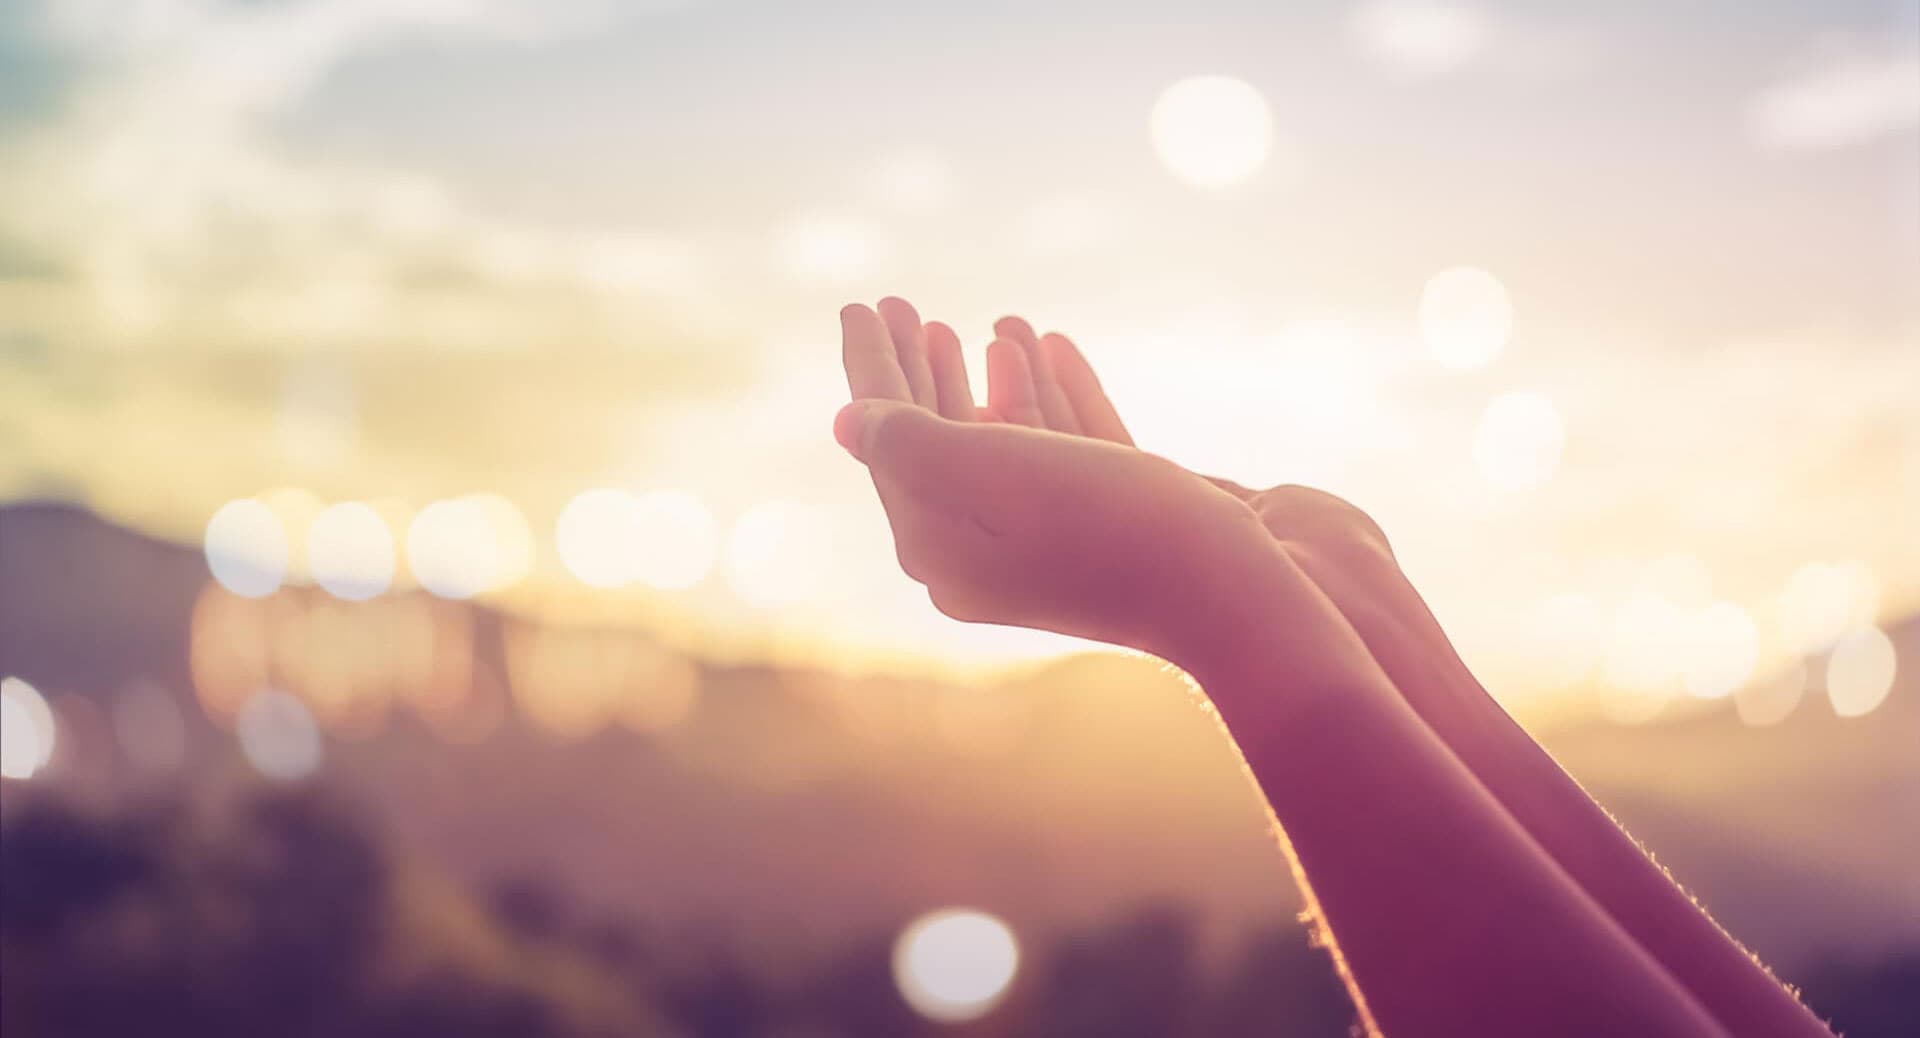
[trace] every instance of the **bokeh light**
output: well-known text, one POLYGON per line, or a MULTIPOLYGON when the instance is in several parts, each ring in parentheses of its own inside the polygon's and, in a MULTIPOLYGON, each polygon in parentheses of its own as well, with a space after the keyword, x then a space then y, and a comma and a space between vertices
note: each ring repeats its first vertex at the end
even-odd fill
POLYGON ((1792 714, 1802 699, 1808 680, 1808 670, 1804 660, 1794 659, 1778 672, 1762 680, 1750 682, 1734 693, 1734 703, 1737 715, 1744 724, 1755 727, 1764 727, 1779 723, 1792 714))
POLYGON ((287 574, 289 555, 288 532, 275 512, 265 502, 249 498, 226 502, 209 520, 204 533, 204 553, 210 572, 219 583, 235 594, 251 598, 264 597, 279 589, 287 574))
POLYGON ((498 495, 470 495, 432 502, 414 516, 407 531, 406 548, 409 569, 423 588, 440 597, 459 600, 507 587, 524 577, 531 565, 531 536, 525 519, 513 503, 498 495))
POLYGON ((893 951, 893 975, 901 994, 913 1009, 931 1019, 945 1023, 976 1019, 992 1009, 1003 998, 1018 968, 1019 945, 1007 924, 992 915, 974 909, 945 909, 918 918, 899 935, 893 951))
POLYGON ((596 488, 579 493, 564 507, 555 524, 555 546, 562 563, 577 579, 592 587, 617 588, 631 583, 637 575, 637 549, 631 541, 637 525, 638 501, 633 494, 620 489, 596 488))
POLYGON ((31 684, 17 677, 0 678, 0 776, 12 779, 30 779, 51 760, 57 736, 55 717, 46 701, 31 684))
POLYGON ((1242 80, 1221 75, 1202 75, 1180 80, 1162 91, 1151 110, 1150 127, 1153 149, 1161 161, 1179 180, 1203 189, 1222 189, 1249 179, 1267 160, 1273 147, 1272 115, 1267 101, 1257 88, 1242 80))
POLYGON ((1810 655, 1828 650, 1847 632, 1874 623, 1879 601, 1878 585, 1869 568, 1858 562, 1813 562, 1802 565, 1790 575, 1777 601, 1776 621, 1785 644, 1796 653, 1810 655))
POLYGON ((396 552, 392 532, 378 511, 364 502, 341 502, 327 507, 314 517, 306 535, 307 558, 314 579, 323 588, 338 598, 354 601, 370 599, 384 592, 391 586, 396 566, 396 552))
POLYGON ((1872 712, 1885 700, 1891 690, 1897 667, 1896 650, 1888 636, 1876 627, 1867 627, 1850 632, 1837 641, 1827 662, 1826 677, 1827 692, 1835 713, 1842 717, 1860 717, 1872 712))
POLYGON ((1485 480, 1498 490, 1512 492, 1540 487, 1550 479, 1558 465, 1564 446, 1565 432, 1560 413, 1552 401, 1538 392, 1518 390, 1500 394, 1487 405, 1474 432, 1473 447, 1474 463, 1485 480))
POLYGON ((682 491, 658 491, 639 496, 623 490, 602 488, 581 492, 564 508, 556 524, 556 548, 565 567, 586 585, 614 589, 638 581, 660 590, 681 590, 699 583, 713 567, 719 544, 713 515, 697 497, 682 491))
POLYGON ((1511 336, 1514 317, 1512 304, 1505 286, 1491 273, 1475 267, 1456 267, 1439 272, 1426 281, 1417 312, 1422 339, 1431 357, 1447 367, 1464 369, 1484 366, 1499 356, 1511 336))
POLYGON ((1689 621, 1680 669, 1685 688, 1695 697, 1710 699, 1724 698, 1745 684, 1753 674, 1759 651, 1759 634, 1755 623, 1745 610, 1732 603, 1716 602, 1695 614, 1689 621))
POLYGON ((306 533, 311 527, 313 520, 325 507, 325 503, 313 490, 296 486, 282 486, 258 493, 254 498, 269 508, 277 520, 287 543, 286 584, 312 583, 312 572, 307 557, 306 533))
POLYGON ((730 587, 740 599, 757 608, 770 609, 791 605, 819 596, 834 572, 831 551, 832 527, 819 509, 794 501, 768 501, 749 508, 736 521, 729 535, 727 551, 727 575, 730 587))
POLYGON ((295 781, 311 775, 321 763, 322 747, 319 730, 313 717, 301 700, 288 692, 267 688, 256 692, 240 710, 236 723, 236 732, 242 753, 261 774, 277 780, 295 781))

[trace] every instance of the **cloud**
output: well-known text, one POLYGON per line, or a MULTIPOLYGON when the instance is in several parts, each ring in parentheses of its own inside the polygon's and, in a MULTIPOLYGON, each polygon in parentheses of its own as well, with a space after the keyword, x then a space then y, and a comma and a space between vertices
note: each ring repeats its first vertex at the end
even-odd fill
POLYGON ((629 338, 691 323, 701 266, 699 248, 639 229, 585 230, 506 220, 464 206, 447 185, 415 170, 292 152, 271 131, 275 119, 303 101, 344 59, 419 33, 531 44, 587 30, 631 11, 601 0, 536 5, 515 0, 287 0, 274 4, 160 0, 132 5, 104 0, 61 0, 43 7, 45 44, 75 56, 86 73, 55 118, 0 140, 0 237, 59 272, 19 322, 46 340, 83 345, 306 346, 344 343, 509 346, 549 340, 560 330, 592 340, 629 338))
POLYGON ((1822 151, 1847 147, 1920 128, 1920 55, 1871 55, 1853 51, 1834 55, 1758 93, 1748 110, 1748 129, 1754 141, 1764 149, 1782 152, 1822 151))
POLYGON ((1490 18, 1473 7, 1440 3, 1379 0, 1358 6, 1351 17, 1348 27, 1359 49, 1370 58, 1409 78, 1425 78, 1454 71, 1482 55, 1494 30, 1490 18))

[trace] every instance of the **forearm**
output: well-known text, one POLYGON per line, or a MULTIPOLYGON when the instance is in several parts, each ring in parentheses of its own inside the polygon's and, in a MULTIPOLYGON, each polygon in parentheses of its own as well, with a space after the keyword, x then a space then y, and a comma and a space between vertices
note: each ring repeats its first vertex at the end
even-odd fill
POLYGON ((1758 1036, 1826 1036, 1831 1032, 1730 937, 1726 935, 1557 763, 1488 695, 1452 649, 1410 587, 1403 588, 1432 636, 1426 640, 1409 631, 1378 631, 1379 621, 1359 623, 1361 634, 1415 712, 1488 792, 1589 897, 1672 974, 1729 1032, 1758 1036))
MULTIPOLYGON (((1304 887, 1366 1014, 1388 1035, 1478 1035, 1505 1033, 1576 1035, 1710 1035, 1723 1033, 1707 1013, 1556 866, 1409 709, 1378 671, 1312 697, 1286 670, 1257 661, 1197 672, 1271 806, 1304 887)), ((1286 637, 1312 640, 1320 635, 1291 617, 1286 637)))

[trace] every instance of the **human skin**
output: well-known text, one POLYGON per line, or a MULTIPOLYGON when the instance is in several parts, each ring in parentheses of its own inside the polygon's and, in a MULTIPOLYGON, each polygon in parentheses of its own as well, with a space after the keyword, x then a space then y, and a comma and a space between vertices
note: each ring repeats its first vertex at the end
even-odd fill
POLYGON ((843 310, 843 357, 855 401, 836 420, 836 436, 872 470, 904 566, 949 616, 1062 631, 1155 653, 1188 670, 1211 698, 1276 815, 1300 875, 1368 1021, 1391 1034, 1580 1033, 1826 1035, 1828 1031, 1711 921, 1483 691, 1395 563, 1383 533, 1364 513, 1336 497, 1296 486, 1261 492, 1197 476, 1137 449, 1080 351, 1062 336, 1039 337, 1019 318, 1003 319, 988 350, 989 405, 974 406, 954 332, 893 299, 843 310))

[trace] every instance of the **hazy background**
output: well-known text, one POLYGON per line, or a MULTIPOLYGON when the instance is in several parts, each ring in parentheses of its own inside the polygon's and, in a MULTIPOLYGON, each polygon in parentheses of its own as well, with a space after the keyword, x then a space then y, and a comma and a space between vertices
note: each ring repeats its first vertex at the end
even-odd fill
POLYGON ((1290 916, 1297 899, 1230 752, 1171 675, 1052 636, 951 624, 902 576, 864 474, 833 445, 839 305, 899 293, 961 331, 975 375, 993 318, 1016 311, 1081 343, 1144 447, 1242 483, 1323 485, 1372 511, 1476 672, 1738 934, 1856 1034, 1898 1033, 1914 1020, 1920 937, 1920 549, 1920 5, 1911 2, 934 4, 456 0, 30 0, 0 7, 0 662, 7 1018, 30 1033, 92 1033, 144 1015, 195 1033, 310 1027, 566 1033, 900 1033, 913 1025, 886 964, 895 933, 922 912, 963 905, 1003 920, 1024 953, 1002 1003, 981 999, 977 1033, 1233 1033, 1291 1019, 1301 1033, 1337 1033, 1345 1011, 1290 916), (326 936, 325 919, 232 930, 320 879, 259 861, 260 842, 361 863, 328 896, 382 937, 326 936), (391 913, 425 891, 476 906, 417 926, 421 947, 490 950, 487 969, 408 970, 391 913), (534 1022, 466 995, 433 1002, 423 976, 548 1012, 534 1022), (198 955, 184 964, 141 942, 155 920, 198 955), (205 890, 260 894, 204 917, 205 890), (239 884, 219 847, 256 869, 239 884))

